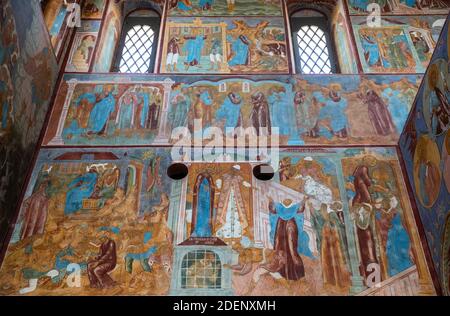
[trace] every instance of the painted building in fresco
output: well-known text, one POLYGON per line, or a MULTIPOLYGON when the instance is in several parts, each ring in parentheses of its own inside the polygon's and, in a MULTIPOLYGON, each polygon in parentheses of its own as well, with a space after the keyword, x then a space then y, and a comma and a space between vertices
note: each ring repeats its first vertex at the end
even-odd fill
POLYGON ((449 1, 379 1, 382 16, 379 25, 368 27, 367 4, 378 1, 215 0, 126 1, 110 0, 81 0, 80 27, 70 28, 72 16, 61 0, 49 0, 43 10, 33 1, 1 0, 0 41, 0 128, 0 230, 4 238, 0 276, 0 295, 371 295, 380 296, 449 294, 449 165, 448 17, 449 1), (337 68, 333 74, 300 74, 296 69, 296 38, 289 17, 301 9, 314 18, 317 9, 327 16, 337 68), (151 36, 156 45, 153 74, 114 73, 128 16, 143 18, 160 16, 160 29, 151 36), (267 139, 277 139, 280 148, 273 179, 264 182, 255 176, 254 169, 269 160, 270 152, 257 151, 267 139), (235 155, 221 148, 236 139, 230 130, 237 128, 248 136, 235 155), (188 175, 180 180, 171 179, 166 172, 174 162, 187 165, 188 175), (173 148, 181 142, 176 130, 183 130, 185 155, 177 158, 173 148), (205 155, 215 143, 215 154, 205 155))

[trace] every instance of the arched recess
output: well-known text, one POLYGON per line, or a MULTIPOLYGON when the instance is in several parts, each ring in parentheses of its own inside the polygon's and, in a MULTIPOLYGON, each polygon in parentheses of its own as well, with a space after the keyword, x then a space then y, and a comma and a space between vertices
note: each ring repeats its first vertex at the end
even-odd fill
POLYGON ((211 237, 213 230, 213 214, 215 190, 212 177, 207 173, 203 173, 198 176, 195 183, 193 198, 192 224, 191 229, 191 237, 211 237))
MULTIPOLYGON (((119 69, 116 65, 117 55, 122 52, 119 52, 123 31, 126 26, 126 21, 127 17, 137 15, 139 11, 145 12, 152 11, 161 19, 163 9, 163 2, 161 1, 143 0, 135 1, 113 0, 109 2, 109 3, 103 24, 101 28, 101 35, 98 43, 95 60, 93 68, 93 72, 115 72, 119 69)), ((159 39, 159 24, 156 34, 154 55, 156 55, 159 39)))
MULTIPOLYGON (((294 33, 292 17, 299 12, 303 10, 307 13, 311 14, 312 19, 321 15, 325 17, 321 27, 327 35, 329 42, 330 55, 333 63, 334 73, 356 74, 361 71, 361 66, 359 61, 351 25, 346 10, 344 1, 340 0, 305 0, 301 1, 295 0, 286 0, 287 8, 287 14, 291 20, 288 26, 290 29, 292 48, 292 61, 294 66, 298 65, 298 57, 296 49, 296 38, 293 33, 294 33)), ((298 73, 302 71, 295 66, 295 71, 298 73)))

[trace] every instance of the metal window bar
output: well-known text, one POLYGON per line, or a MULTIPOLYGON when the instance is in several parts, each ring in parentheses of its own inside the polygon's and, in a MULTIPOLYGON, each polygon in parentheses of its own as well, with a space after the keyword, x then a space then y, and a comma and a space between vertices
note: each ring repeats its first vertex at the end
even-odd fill
POLYGON ((124 73, 148 73, 150 69, 152 58, 152 54, 155 36, 155 33, 149 25, 134 25, 127 33, 121 58, 119 66, 119 72, 124 73))
POLYGON ((320 27, 313 25, 306 25, 301 27, 297 33, 297 41, 298 53, 301 71, 304 74, 333 74, 332 68, 326 35, 324 31, 320 27))

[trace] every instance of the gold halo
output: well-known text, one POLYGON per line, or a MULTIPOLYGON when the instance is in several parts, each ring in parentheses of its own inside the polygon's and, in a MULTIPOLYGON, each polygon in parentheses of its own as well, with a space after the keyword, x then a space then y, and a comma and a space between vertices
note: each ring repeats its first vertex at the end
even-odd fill
MULTIPOLYGON (((416 194, 420 203, 427 208, 432 208, 436 202, 438 198, 442 181, 442 174, 440 168, 441 155, 437 144, 427 135, 422 135, 418 140, 413 159, 413 177, 416 194), (423 183, 425 179, 420 179, 419 176, 420 167, 424 164, 431 165, 432 169, 431 169, 436 177, 433 183, 423 183), (428 190, 428 201, 424 201, 424 195, 423 197, 422 188, 428 190), (431 184, 434 187, 430 187, 431 184)), ((428 180, 433 180, 433 179, 428 178, 428 180)))

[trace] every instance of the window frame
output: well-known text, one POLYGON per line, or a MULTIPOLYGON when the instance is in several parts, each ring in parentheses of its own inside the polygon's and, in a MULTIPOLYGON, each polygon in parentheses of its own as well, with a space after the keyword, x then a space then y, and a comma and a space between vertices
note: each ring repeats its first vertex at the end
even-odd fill
MULTIPOLYGON (((133 13, 141 10, 137 10, 130 13, 124 20, 120 39, 119 44, 116 50, 115 59, 111 72, 116 73, 120 73, 120 64, 125 47, 125 43, 128 32, 136 26, 140 25, 143 26, 147 25, 153 30, 154 34, 154 39, 152 44, 150 61, 149 70, 145 73, 154 73, 155 69, 155 64, 159 39, 159 35, 161 22, 161 18, 157 12, 152 10, 154 12, 159 16, 139 17, 135 17, 129 16, 133 13)), ((146 74, 144 73, 134 73, 137 74, 146 74)), ((127 74, 133 74, 132 72, 127 74)))
POLYGON ((331 68, 331 74, 339 74, 340 70, 338 61, 336 53, 335 44, 331 35, 331 30, 329 20, 327 16, 320 11, 314 10, 315 11, 322 15, 321 17, 300 17, 294 17, 293 15, 304 10, 312 10, 314 9, 304 9, 296 11, 292 14, 290 19, 291 33, 291 39, 293 44, 295 72, 298 74, 309 75, 302 72, 301 62, 298 43, 297 38, 297 34, 302 27, 307 26, 316 26, 324 32, 327 44, 328 51, 331 68))

